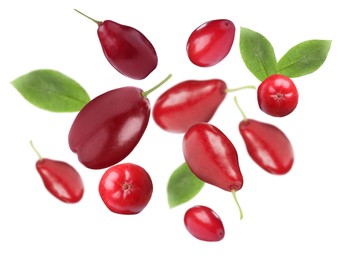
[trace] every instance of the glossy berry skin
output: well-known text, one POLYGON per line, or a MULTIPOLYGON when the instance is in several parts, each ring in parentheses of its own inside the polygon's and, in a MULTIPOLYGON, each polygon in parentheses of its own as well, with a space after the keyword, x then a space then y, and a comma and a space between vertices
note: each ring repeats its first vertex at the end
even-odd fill
POLYGON ((206 241, 213 242, 219 241, 223 239, 225 235, 225 232, 223 224, 220 218, 211 208, 204 206, 199 205, 189 208, 184 215, 184 223, 186 228, 191 235, 200 240, 206 241))
POLYGON ((111 65, 122 74, 133 79, 141 80, 145 78, 157 67, 158 61, 156 52, 150 41, 138 30, 129 26, 123 25, 110 20, 106 20, 100 23, 97 32, 99 39, 101 45, 105 56, 111 65))
POLYGON ((189 167, 196 176, 203 181, 227 191, 237 191, 241 189, 243 185, 243 178, 239 166, 237 151, 232 143, 223 132, 213 125, 208 123, 198 123, 190 127, 183 137, 183 154, 186 162, 189 167))
POLYGON ((104 203, 110 211, 119 214, 126 214, 130 215, 139 213, 146 207, 150 200, 153 190, 153 185, 149 174, 140 166, 130 163, 123 163, 110 167, 103 175, 99 183, 99 193, 104 203))
POLYGON ((189 80, 181 82, 175 85, 162 94, 156 101, 152 111, 153 117, 158 126, 169 132, 178 133, 185 133, 193 124, 201 122, 207 122, 211 119, 222 102, 225 99, 227 86, 225 82, 219 79, 211 79, 209 80, 189 80))
POLYGON ((109 167, 119 162, 129 155, 139 142, 148 124, 150 113, 150 104, 148 99, 143 97, 141 89, 134 87, 122 87, 107 92, 98 96, 85 105, 77 115, 70 129, 68 140, 69 144, 71 150, 76 153, 80 162, 87 167, 93 169, 100 169, 109 167))
POLYGON ((251 158, 264 170, 272 174, 280 175, 285 174, 290 171, 294 161, 294 152, 290 141, 288 138, 280 129, 273 125, 251 119, 247 119, 240 122, 239 129, 241 135, 245 143, 248 152, 251 158))
POLYGON ((46 158, 42 158, 36 161, 36 168, 43 181, 44 185, 49 192, 55 197, 61 201, 67 203, 76 203, 80 201, 83 195, 84 191, 84 187, 83 182, 80 175, 72 166, 65 162, 46 158))
POLYGON ((209 67, 215 65, 223 60, 227 56, 230 51, 234 41, 235 33, 235 27, 232 21, 225 19, 218 19, 206 22, 194 30, 189 37, 187 43, 186 50, 189 58, 192 63, 198 66, 203 67, 209 67))
POLYGON ((298 91, 293 81, 289 78, 285 76, 277 74, 274 74, 265 79, 259 86, 257 92, 258 103, 261 110, 265 112, 266 114, 277 117, 283 117, 293 112, 298 104, 298 91))

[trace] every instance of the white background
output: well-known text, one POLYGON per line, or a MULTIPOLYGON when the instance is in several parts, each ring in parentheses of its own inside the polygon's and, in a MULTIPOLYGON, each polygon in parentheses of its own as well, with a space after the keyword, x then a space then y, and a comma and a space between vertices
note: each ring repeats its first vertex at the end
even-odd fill
POLYGON ((226 1, 140 1, 66 1, 1 1, 0 12, 1 29, 0 52, 0 97, 1 129, 0 142, 1 156, 0 185, 0 259, 185 259, 314 259, 356 259, 355 166, 355 61, 355 15, 350 1, 275 1, 226 1), (238 47, 240 25, 260 32, 270 40, 279 59, 290 47, 304 40, 317 39, 329 39, 333 41, 329 55, 323 66, 314 73, 294 80, 300 95, 298 108, 286 118, 271 118, 258 109, 255 92, 247 89, 238 93, 240 103, 248 117, 274 124, 280 128, 289 136, 295 151, 295 165, 286 176, 272 176, 256 166, 248 156, 237 128, 241 117, 233 102, 233 94, 228 95, 211 122, 224 132, 236 146, 245 182, 244 186, 237 194, 245 216, 241 222, 231 194, 207 184, 200 194, 186 204, 170 210, 167 203, 166 186, 170 173, 184 161, 181 150, 181 136, 164 132, 151 120, 143 138, 136 148, 124 161, 139 164, 149 172, 154 184, 153 196, 147 207, 138 215, 124 216, 111 213, 101 201, 97 189, 104 170, 90 171, 80 164, 68 147, 67 134, 76 113, 57 114, 42 110, 28 103, 10 83, 16 77, 36 69, 45 68, 58 70, 79 82, 92 97, 114 88, 131 85, 147 90, 172 72, 173 76, 167 84, 149 96, 151 103, 168 87, 183 80, 218 78, 224 79, 230 88, 259 83, 243 64, 238 47), (145 34, 155 46, 159 57, 158 68, 143 81, 129 80, 112 68, 104 57, 96 33, 96 25, 73 11, 74 7, 99 20, 109 19, 135 27, 145 34), (191 31, 204 22, 216 18, 230 19, 237 27, 236 38, 229 56, 215 67, 200 68, 190 64, 185 51, 185 45, 191 31), (75 166, 81 174, 85 184, 85 195, 78 204, 69 205, 61 202, 47 192, 35 168, 37 157, 29 145, 30 138, 44 157, 65 161, 75 166), (226 236, 221 242, 207 243, 194 238, 185 230, 183 216, 188 207, 200 204, 213 208, 224 221, 226 236))

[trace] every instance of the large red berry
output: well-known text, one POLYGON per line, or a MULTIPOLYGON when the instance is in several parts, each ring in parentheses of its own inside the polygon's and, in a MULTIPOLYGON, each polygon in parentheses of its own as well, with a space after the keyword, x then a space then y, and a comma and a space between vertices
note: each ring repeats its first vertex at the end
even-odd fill
POLYGON ((111 65, 122 74, 133 79, 144 79, 157 67, 158 61, 156 51, 151 43, 141 32, 134 28, 126 25, 120 24, 111 20, 99 21, 93 19, 76 10, 78 12, 95 22, 98 26, 97 34, 105 56, 111 65))
POLYGON ((225 235, 225 232, 223 224, 220 218, 211 208, 204 206, 195 206, 187 210, 184 216, 184 222, 185 226, 189 233, 199 240, 208 241, 219 241, 223 239, 225 235))
POLYGON ((232 143, 224 133, 212 124, 206 123, 197 123, 190 127, 183 137, 183 152, 186 163, 195 175, 204 182, 211 184, 227 191, 236 191, 241 189, 243 185, 243 178, 240 170, 237 151, 232 143))
POLYGON ((138 143, 143 135, 147 127, 150 115, 150 103, 147 95, 156 89, 168 80, 172 75, 170 74, 162 81, 151 89, 144 91, 136 87, 123 87, 111 90, 100 95, 93 99, 85 105, 77 115, 70 129, 68 139, 71 150, 77 154, 79 161, 89 168, 94 169, 100 169, 109 167, 119 162, 131 153, 138 143))
POLYGON ((146 129, 149 120, 150 112, 150 104, 148 99, 142 95, 143 91, 135 87, 124 87, 111 90, 93 99, 83 107, 76 117, 70 129, 68 140, 71 150, 76 153, 80 162, 87 167, 93 169, 100 169, 109 167, 119 162, 129 155, 138 143, 146 129))
POLYGON ((234 41, 235 33, 235 27, 232 21, 225 19, 218 19, 206 22, 201 25, 193 31, 188 39, 187 44, 187 53, 190 60, 195 65, 203 67, 207 67, 215 65, 221 61, 227 56, 230 51, 234 41))
POLYGON ((298 101, 298 91, 293 81, 289 78, 285 76, 277 74, 274 74, 265 79, 259 86, 257 92, 258 103, 261 110, 269 115, 277 117, 282 117, 287 115, 294 111, 297 105, 298 101))
POLYGON ((123 163, 111 167, 105 172, 100 181, 99 186, 99 193, 104 203, 108 209, 115 213, 122 214, 136 214, 142 211, 150 201, 153 190, 153 185, 150 177, 144 168, 135 164, 127 163, 123 163))
POLYGON ((193 124, 201 122, 207 122, 211 119, 222 102, 225 99, 227 86, 225 82, 219 79, 210 79, 208 80, 186 80, 175 85, 162 94, 157 100, 153 108, 152 114, 155 121, 161 128, 167 131, 177 133, 185 133, 193 124))

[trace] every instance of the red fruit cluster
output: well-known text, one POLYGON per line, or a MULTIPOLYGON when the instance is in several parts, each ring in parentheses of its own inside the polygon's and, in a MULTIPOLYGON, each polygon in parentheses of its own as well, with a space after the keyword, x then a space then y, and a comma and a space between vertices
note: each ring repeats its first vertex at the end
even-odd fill
MULTIPOLYGON (((243 187, 243 176, 240 169, 237 151, 232 142, 220 129, 209 123, 228 93, 234 91, 227 88, 226 83, 220 79, 212 79, 208 80, 188 80, 180 82, 166 91, 157 99, 153 109, 153 117, 155 121, 163 130, 174 133, 183 133, 183 153, 185 161, 192 172, 202 181, 232 193, 240 211, 240 219, 243 218, 242 210, 236 198, 236 192, 243 187)), ((294 162, 294 155, 291 143, 288 138, 280 129, 273 125, 247 118, 235 99, 236 104, 241 111, 244 118, 239 125, 239 131, 246 145, 247 152, 256 164, 268 173, 280 175, 289 172, 294 162)), ((187 42, 187 53, 191 62, 198 66, 204 67, 213 66, 220 62, 228 55, 234 40, 235 28, 233 22, 226 20, 212 20, 203 24, 193 31, 187 42)), ((258 88, 258 103, 262 111, 272 116, 285 116, 289 114, 295 109, 298 99, 298 92, 292 81, 287 77, 275 74, 265 79, 258 88)), ((220 217, 209 207, 200 205, 188 209, 184 217, 184 222, 187 229, 192 235, 198 239, 206 241, 219 241, 224 237, 225 231, 220 217)))
MULTIPOLYGON (((159 87, 172 76, 170 75, 147 92, 137 87, 129 86, 113 89, 94 98, 83 107, 77 115, 69 131, 68 140, 70 149, 77 154, 79 161, 86 167, 92 169, 101 169, 108 168, 103 175, 99 184, 99 193, 106 207, 113 212, 120 214, 137 214, 145 208, 151 198, 153 186, 150 176, 141 166, 131 163, 119 163, 129 155, 139 142, 146 129, 150 116, 150 104, 147 95, 159 87)), ((108 20, 102 22, 95 20, 76 10, 78 12, 95 22, 98 26, 98 37, 105 56, 111 65, 122 74, 133 79, 144 79, 156 68, 158 60, 155 49, 148 39, 137 29, 108 20)), ((77 202, 83 197, 83 184, 80 176, 74 168, 65 162, 40 158, 36 165, 38 171, 44 182, 45 186, 52 195, 65 202, 77 202)))
MULTIPOLYGON (((98 186, 99 193, 105 205, 110 211, 120 214, 137 214, 145 208, 151 199, 153 188, 152 181, 147 171, 139 165, 131 163, 121 163, 136 147, 144 133, 149 122, 151 109, 147 95, 165 82, 170 76, 147 92, 137 87, 127 86, 111 90, 98 96, 85 105, 77 115, 70 129, 68 139, 70 149, 77 154, 79 161, 89 169, 106 169, 98 186)), ((158 98, 153 107, 152 115, 157 125, 167 132, 183 134, 183 153, 185 161, 191 170, 200 180, 232 193, 240 211, 240 218, 244 217, 235 195, 244 185, 243 177, 239 164, 238 153, 233 143, 220 129, 209 122, 230 91, 223 80, 214 78, 206 80, 185 80, 171 87, 158 98)), ((133 79, 144 79, 156 68, 158 60, 154 47, 142 33, 134 28, 108 20, 102 22, 89 18, 98 24, 98 38, 105 56, 111 65, 124 75, 133 79)), ((239 124, 239 131, 246 145, 246 149, 253 161, 268 173, 279 175, 286 174, 292 168, 294 157, 292 146, 287 136, 276 126, 245 117, 235 98, 237 105, 244 117, 239 124)), ((235 39, 235 27, 232 21, 223 19, 209 21, 194 29, 187 42, 186 49, 189 60, 194 64, 201 67, 213 66, 222 61, 229 53, 235 39)), ((79 202, 84 192, 82 180, 74 168, 63 162, 40 158, 36 165, 47 189, 56 197, 65 202, 79 202)), ((298 92, 293 82, 287 77, 278 74, 267 77, 259 86, 257 91, 258 103, 262 111, 272 116, 282 117, 292 113, 298 102, 298 92)), ((223 224, 219 216, 207 206, 200 205, 188 209, 184 217, 184 223, 188 231, 198 239, 206 241, 218 241, 224 238, 225 232, 223 224)))

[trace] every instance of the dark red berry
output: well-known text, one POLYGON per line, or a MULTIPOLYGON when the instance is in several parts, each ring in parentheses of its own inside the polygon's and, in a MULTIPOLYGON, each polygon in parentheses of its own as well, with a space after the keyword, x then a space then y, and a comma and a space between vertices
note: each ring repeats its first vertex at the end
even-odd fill
POLYGON ((145 131, 149 120, 150 112, 150 105, 149 100, 142 95, 143 91, 135 87, 123 87, 117 89, 111 90, 93 99, 83 107, 76 117, 70 129, 68 140, 71 150, 77 154, 79 161, 87 167, 93 169, 100 169, 109 167, 119 162, 129 155, 139 142, 145 131))
POLYGON ((151 43, 146 37, 146 36, 136 29, 132 27, 115 22, 110 20, 100 21, 95 20, 76 10, 78 12, 98 24, 97 34, 105 56, 111 65, 122 74, 128 77, 139 80, 145 78, 157 67, 158 61, 157 55, 155 49, 151 43))
POLYGON ((147 95, 165 83, 172 75, 170 74, 165 79, 155 86, 145 92, 139 88, 131 86, 114 89, 100 95, 93 99, 85 105, 77 115, 70 129, 68 139, 70 148, 73 152, 77 153, 79 161, 89 168, 94 169, 100 169, 109 167, 119 162, 131 153, 138 143, 143 135, 147 127, 150 115, 150 103, 147 95))

